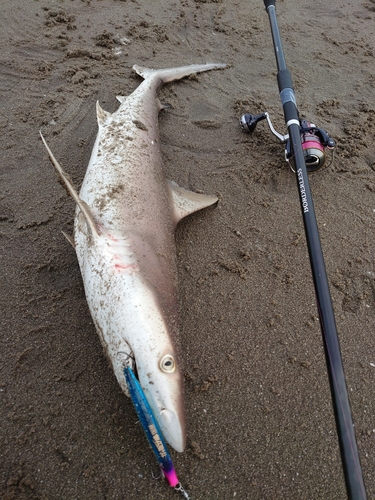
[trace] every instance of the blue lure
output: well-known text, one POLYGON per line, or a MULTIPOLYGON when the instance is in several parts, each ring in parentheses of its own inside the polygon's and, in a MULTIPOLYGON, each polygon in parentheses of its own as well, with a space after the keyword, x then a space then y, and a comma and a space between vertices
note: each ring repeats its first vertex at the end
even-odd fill
POLYGON ((170 486, 179 491, 184 492, 180 484, 175 471, 173 463, 158 423, 140 385, 131 368, 126 366, 124 373, 131 398, 135 408, 136 412, 145 432, 147 438, 150 444, 163 473, 170 486))

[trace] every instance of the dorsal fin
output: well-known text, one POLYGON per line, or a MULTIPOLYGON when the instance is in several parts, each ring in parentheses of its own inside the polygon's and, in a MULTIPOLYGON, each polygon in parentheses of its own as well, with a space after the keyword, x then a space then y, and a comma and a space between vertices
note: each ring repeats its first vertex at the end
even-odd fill
POLYGON ((218 202, 217 196, 213 195, 207 195, 193 192, 182 188, 172 181, 168 181, 168 185, 173 199, 173 211, 175 226, 183 218, 197 211, 212 205, 218 202))
POLYGON ((112 114, 106 111, 100 106, 99 101, 97 101, 96 104, 97 119, 99 127, 102 126, 106 125, 106 124, 109 120, 111 118, 112 114))
POLYGON ((99 235, 98 227, 88 205, 80 198, 77 192, 67 174, 65 173, 53 154, 40 131, 40 135, 42 139, 43 143, 46 148, 52 162, 55 168, 71 196, 78 205, 86 220, 87 224, 91 231, 92 235, 99 235))

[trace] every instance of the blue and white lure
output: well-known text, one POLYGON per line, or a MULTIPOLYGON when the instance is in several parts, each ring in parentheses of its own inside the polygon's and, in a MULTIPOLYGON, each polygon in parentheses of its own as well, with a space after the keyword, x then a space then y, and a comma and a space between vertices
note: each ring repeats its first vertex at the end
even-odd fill
POLYGON ((187 493, 183 488, 179 481, 170 455, 158 423, 146 398, 138 380, 130 367, 124 367, 124 373, 130 396, 134 405, 136 412, 144 430, 148 441, 149 442, 163 474, 170 486, 182 494, 186 500, 190 498, 187 493))

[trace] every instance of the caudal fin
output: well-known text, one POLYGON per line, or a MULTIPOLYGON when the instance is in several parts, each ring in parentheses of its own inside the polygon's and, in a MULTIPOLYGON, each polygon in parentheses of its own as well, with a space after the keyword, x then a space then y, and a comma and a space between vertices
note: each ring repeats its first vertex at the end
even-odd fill
POLYGON ((152 69, 136 65, 133 66, 133 70, 137 72, 141 76, 145 79, 157 77, 164 83, 170 82, 172 81, 181 79, 192 74, 211 70, 216 69, 221 69, 226 67, 228 65, 221 63, 208 63, 204 64, 194 64, 192 65, 179 67, 162 69, 152 69))

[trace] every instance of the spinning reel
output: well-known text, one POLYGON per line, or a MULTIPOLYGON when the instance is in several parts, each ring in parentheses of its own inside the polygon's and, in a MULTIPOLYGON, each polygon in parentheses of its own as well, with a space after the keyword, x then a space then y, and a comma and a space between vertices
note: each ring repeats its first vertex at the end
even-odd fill
MULTIPOLYGON (((330 153, 329 162, 327 166, 331 165, 333 161, 333 154, 335 143, 333 139, 329 136, 327 132, 304 119, 300 119, 300 129, 302 149, 304 154, 307 171, 312 172, 316 171, 326 165, 328 153, 330 153)), ((281 142, 285 144, 285 158, 288 163, 292 156, 289 134, 283 135, 277 132, 274 128, 267 111, 258 115, 244 114, 240 120, 240 124, 243 131, 250 133, 254 131, 258 122, 267 119, 268 124, 271 131, 281 142)))

